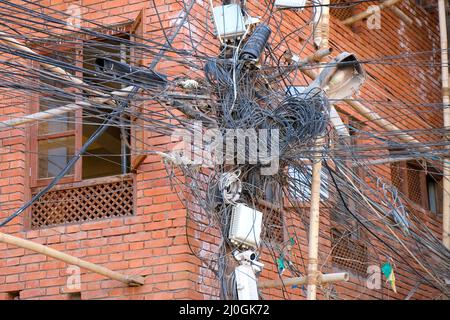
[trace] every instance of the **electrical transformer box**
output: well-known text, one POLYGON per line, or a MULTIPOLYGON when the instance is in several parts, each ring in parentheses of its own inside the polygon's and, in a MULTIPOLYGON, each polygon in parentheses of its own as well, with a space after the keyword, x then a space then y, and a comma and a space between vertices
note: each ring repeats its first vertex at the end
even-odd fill
POLYGON ((240 36, 244 34, 246 30, 244 18, 242 13, 241 8, 238 4, 230 4, 213 8, 213 16, 216 29, 216 33, 222 38, 226 39, 240 36))
POLYGON ((230 225, 229 234, 229 238, 231 242, 237 246, 248 248, 257 248, 260 242, 260 238, 262 221, 262 212, 258 211, 243 204, 240 203, 233 207, 230 225))

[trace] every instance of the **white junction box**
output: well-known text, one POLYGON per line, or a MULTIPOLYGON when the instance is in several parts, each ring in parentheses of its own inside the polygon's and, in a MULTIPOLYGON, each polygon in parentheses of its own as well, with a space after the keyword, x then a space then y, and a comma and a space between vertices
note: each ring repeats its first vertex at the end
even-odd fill
POLYGON ((213 16, 217 34, 222 38, 226 39, 229 38, 241 36, 245 33, 246 29, 240 5, 236 4, 230 4, 213 8, 213 16))
POLYGON ((262 212, 258 211, 243 204, 240 203, 233 207, 230 225, 229 234, 229 240, 234 244, 241 247, 248 248, 257 248, 260 242, 260 238, 262 221, 262 212))
POLYGON ((300 8, 305 6, 306 0, 276 0, 275 2, 275 6, 285 8, 300 8))

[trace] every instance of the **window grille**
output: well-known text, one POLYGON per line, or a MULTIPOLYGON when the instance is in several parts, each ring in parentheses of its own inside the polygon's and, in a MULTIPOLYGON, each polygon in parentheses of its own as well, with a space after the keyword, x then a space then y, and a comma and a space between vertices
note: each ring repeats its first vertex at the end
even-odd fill
POLYGON ((131 177, 115 177, 120 179, 120 181, 108 182, 87 185, 85 180, 82 186, 74 186, 51 191, 42 196, 39 200, 34 203, 31 209, 31 227, 32 229, 63 224, 76 223, 114 217, 128 216, 133 214, 133 204, 134 200, 133 191, 133 181, 131 177))

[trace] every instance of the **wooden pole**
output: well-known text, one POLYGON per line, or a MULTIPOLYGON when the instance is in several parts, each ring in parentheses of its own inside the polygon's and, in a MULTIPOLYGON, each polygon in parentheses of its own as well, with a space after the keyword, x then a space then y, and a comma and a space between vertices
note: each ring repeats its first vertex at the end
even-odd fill
MULTIPOLYGON (((354 23, 366 18, 370 16, 375 13, 373 7, 369 7, 366 11, 362 12, 342 21, 343 24, 348 25, 354 24, 354 23)), ((382 3, 378 6, 380 10, 390 7, 403 0, 387 0, 382 3)))
MULTIPOLYGON (((281 280, 273 280, 261 281, 258 285, 259 289, 267 288, 271 288, 284 286, 303 285, 308 282, 308 276, 302 277, 289 278, 281 280)), ((317 284, 327 283, 331 283, 341 281, 349 281, 349 274, 344 272, 345 273, 338 273, 322 274, 318 275, 317 280, 317 284)))
POLYGON ((0 232, 0 242, 2 242, 13 245, 39 253, 67 263, 73 265, 75 265, 93 272, 103 275, 107 277, 124 283, 130 286, 139 286, 144 284, 144 278, 140 276, 129 275, 125 275, 96 264, 88 262, 49 247, 36 243, 32 241, 9 235, 0 232))
MULTIPOLYGON (((440 31, 441 55, 442 88, 443 102, 443 114, 444 126, 446 130, 450 130, 450 105, 449 88, 448 45, 446 15, 445 0, 438 0, 439 19, 440 31)), ((443 177, 443 243, 446 248, 450 250, 450 194, 449 196, 450 188, 450 158, 444 158, 443 169, 444 172, 443 177)), ((443 138, 448 140, 448 134, 443 138)))

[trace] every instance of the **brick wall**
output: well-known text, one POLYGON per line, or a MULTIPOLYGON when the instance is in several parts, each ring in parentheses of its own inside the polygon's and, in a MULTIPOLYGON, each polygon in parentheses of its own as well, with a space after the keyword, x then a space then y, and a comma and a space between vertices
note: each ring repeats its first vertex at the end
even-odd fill
MULTIPOLYGON (((134 216, 106 219, 99 221, 32 230, 26 228, 26 215, 22 215, 0 231, 37 242, 86 260, 126 274, 145 276, 145 285, 133 288, 82 269, 81 299, 213 299, 219 297, 219 284, 211 268, 194 255, 191 250, 212 262, 216 256, 219 242, 218 234, 198 223, 190 220, 175 191, 171 188, 165 167, 159 156, 147 156, 134 176, 136 200, 134 216)), ((411 104, 440 103, 439 60, 431 51, 440 49, 436 18, 420 8, 403 5, 405 12, 418 17, 423 26, 407 26, 388 10, 382 12, 382 30, 368 30, 362 21, 350 29, 332 16, 330 30, 330 43, 335 52, 346 51, 353 52, 363 61, 369 77, 359 97, 368 106, 403 129, 441 127, 442 119, 438 109, 401 107, 401 101, 411 104), (430 52, 422 57, 435 66, 414 69, 398 64, 396 59, 392 64, 372 63, 376 59, 387 56, 395 56, 419 51, 430 52)), ((66 286, 68 276, 66 264, 29 251, 0 243, 0 299, 12 297, 10 293, 20 292, 20 299, 68 299, 72 297, 66 286)), ((163 35, 159 26, 159 18, 167 28, 174 24, 182 7, 176 0, 155 1, 158 7, 156 12, 152 1, 132 0, 82 0, 84 18, 108 25, 135 18, 145 7, 146 37, 163 42, 163 35)), ((0 219, 4 219, 29 198, 27 143, 25 131, 20 129, 0 131, 0 219)), ((394 294, 384 285, 381 291, 367 290, 364 278, 352 275, 349 283, 336 285, 337 299, 403 299, 415 284, 407 269, 397 266, 398 294, 394 294)), ((184 29, 173 45, 178 48, 191 49, 193 44, 188 38, 189 33, 198 49, 215 56, 218 46, 211 33, 212 23, 207 31, 199 21, 205 21, 205 2, 194 5, 193 15, 201 20, 193 20, 191 30, 184 29)), ((307 256, 307 232, 301 218, 287 209, 287 237, 295 233, 298 237, 296 245, 291 253, 301 272, 306 272, 302 262, 307 256)), ((311 19, 309 10, 294 13, 283 11, 283 20, 271 20, 273 43, 277 43, 299 25, 304 25, 311 19)), ((321 213, 320 263, 322 272, 333 272, 338 270, 329 260, 331 245, 329 238, 330 223, 329 210, 325 207, 321 213)), ((26 97, 21 99, 19 93, 0 92, 0 96, 12 96, 17 102, 15 107, 4 108, 14 101, 1 101, 0 120, 7 119, 9 115, 19 116, 27 113, 26 97)), ((305 295, 301 288, 286 288, 286 294, 279 289, 263 290, 264 297, 271 299, 303 299, 305 295)), ((267 250, 263 250, 262 260, 265 265, 261 279, 276 279, 278 275, 276 263, 267 250)), ((194 72, 174 62, 164 61, 156 69, 173 76, 194 72)), ((149 145, 164 146, 171 141, 168 137, 148 132, 145 139, 149 145)), ((253 16, 260 15, 267 19, 267 12, 262 4, 250 0, 249 9, 253 16)), ((64 11, 72 2, 52 0, 41 2, 45 6, 64 11)), ((424 285, 417 292, 414 298, 431 298, 437 294, 431 287, 424 285)), ((438 237, 441 232, 441 221, 425 214, 422 218, 432 226, 438 237)), ((302 39, 293 39, 289 42, 291 51, 299 52, 305 43, 302 39)), ((390 180, 389 166, 378 166, 375 172, 390 180)), ((340 108, 360 121, 366 120, 342 103, 340 108)), ((274 53, 279 55, 288 48, 281 44, 274 53)), ((379 130, 373 123, 365 123, 367 130, 379 130)), ((311 54, 315 50, 308 44, 302 53, 311 54)), ((307 26, 303 32, 306 37, 312 31, 311 26, 307 26)), ((303 209, 304 217, 308 218, 308 207, 303 209)))

